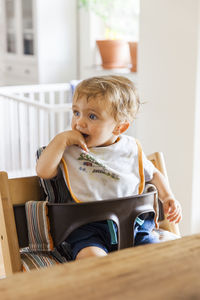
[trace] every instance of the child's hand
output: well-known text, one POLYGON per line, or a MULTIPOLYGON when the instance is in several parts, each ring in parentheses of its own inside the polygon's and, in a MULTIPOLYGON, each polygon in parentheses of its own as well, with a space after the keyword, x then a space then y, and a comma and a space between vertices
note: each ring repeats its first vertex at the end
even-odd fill
POLYGON ((58 171, 58 166, 62 158, 64 152, 67 146, 73 145, 77 145, 81 147, 83 150, 88 152, 88 149, 84 138, 82 134, 79 132, 75 130, 71 130, 69 131, 65 131, 56 135, 54 138, 44 150, 41 155, 37 162, 36 171, 38 176, 42 178, 47 179, 52 178, 57 175, 58 171))
POLYGON ((163 201, 164 214, 168 214, 167 219, 171 222, 179 223, 182 218, 182 212, 180 203, 176 200, 170 197, 163 201))
POLYGON ((60 134, 64 134, 66 141, 66 146, 76 145, 80 146, 83 150, 87 152, 89 151, 87 147, 87 145, 83 136, 79 131, 73 130, 69 130, 71 131, 66 131, 60 134))

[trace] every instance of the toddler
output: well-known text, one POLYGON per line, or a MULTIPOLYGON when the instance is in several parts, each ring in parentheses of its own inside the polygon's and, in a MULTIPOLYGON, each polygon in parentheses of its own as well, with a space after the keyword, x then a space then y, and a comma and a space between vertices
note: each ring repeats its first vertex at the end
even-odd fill
MULTIPOLYGON (((99 201, 113 198, 130 196, 139 194, 143 192, 145 182, 154 184, 158 191, 159 198, 163 203, 165 213, 170 222, 174 221, 178 223, 181 219, 181 208, 179 203, 174 197, 164 177, 145 156, 138 141, 133 138, 122 134, 126 131, 136 116, 140 105, 139 98, 134 84, 126 77, 114 76, 105 76, 95 77, 84 80, 79 83, 74 93, 72 106, 73 114, 71 125, 72 129, 58 134, 43 151, 37 163, 36 170, 39 177, 46 179, 57 178, 60 168, 64 177, 68 193, 73 201, 77 202, 99 201)), ((116 249, 116 245, 112 238, 107 221, 92 223, 82 226, 69 235, 66 241, 71 247, 72 259, 79 259, 91 256, 103 256, 116 249)), ((142 214, 137 220, 134 228, 135 246, 148 243, 155 243, 159 241, 152 233, 154 226, 153 214, 142 214)), ((117 233, 116 225, 113 230, 117 233)))

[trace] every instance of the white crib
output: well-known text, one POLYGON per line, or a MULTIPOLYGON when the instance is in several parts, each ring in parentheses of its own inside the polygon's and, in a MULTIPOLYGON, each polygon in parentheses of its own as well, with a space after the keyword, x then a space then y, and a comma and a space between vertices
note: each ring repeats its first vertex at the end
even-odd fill
POLYGON ((70 84, 55 84, 24 86, 1 87, 0 90, 0 170, 8 171, 9 177, 26 176, 35 174, 35 166, 36 160, 35 158, 36 150, 40 147, 48 144, 51 139, 58 133, 66 129, 70 129, 71 117, 71 91, 70 84))

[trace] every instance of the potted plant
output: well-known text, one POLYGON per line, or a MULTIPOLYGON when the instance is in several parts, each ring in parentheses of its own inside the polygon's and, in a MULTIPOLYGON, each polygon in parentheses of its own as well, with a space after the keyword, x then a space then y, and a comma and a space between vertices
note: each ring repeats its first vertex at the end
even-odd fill
POLYGON ((136 60, 137 44, 138 43, 134 42, 134 48, 132 42, 128 43, 126 39, 122 38, 125 36, 132 39, 136 38, 137 34, 138 18, 139 13, 136 8, 139 7, 139 0, 83 0, 78 0, 79 9, 85 9, 93 13, 101 19, 105 30, 104 39, 96 41, 102 60, 102 65, 104 69, 120 68, 127 67, 128 62, 127 55, 128 51, 127 50, 128 44, 130 51, 131 57, 134 61, 134 67, 132 63, 132 70, 136 72, 136 60), (133 47, 134 51, 132 52, 133 47))

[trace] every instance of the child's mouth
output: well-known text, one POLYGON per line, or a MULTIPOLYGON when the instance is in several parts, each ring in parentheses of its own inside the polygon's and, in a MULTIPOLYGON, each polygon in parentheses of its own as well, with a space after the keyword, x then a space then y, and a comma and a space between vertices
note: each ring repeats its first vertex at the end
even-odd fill
POLYGON ((82 133, 83 137, 86 138, 90 135, 82 133))

